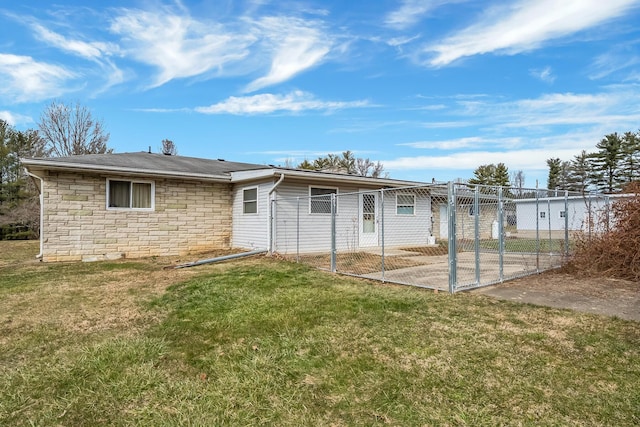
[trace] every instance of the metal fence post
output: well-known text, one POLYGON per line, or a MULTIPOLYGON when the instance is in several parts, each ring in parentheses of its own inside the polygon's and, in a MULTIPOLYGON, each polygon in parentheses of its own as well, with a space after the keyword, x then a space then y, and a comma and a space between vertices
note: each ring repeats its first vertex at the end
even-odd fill
POLYGON ((385 242, 384 217, 385 219, 384 210, 384 189, 380 189, 380 227, 381 239, 380 237, 381 245, 381 277, 383 283, 385 280, 385 242))
POLYGON ((336 194, 332 192, 331 197, 331 262, 331 270, 334 274, 336 271, 336 226, 336 194))
POLYGON ((296 214, 296 262, 300 263, 299 262, 300 246, 300 197, 296 197, 296 209, 297 207, 296 214))
POLYGON ((536 195, 535 199, 536 209, 536 272, 540 274, 540 253, 541 247, 540 247, 539 224, 539 198, 538 187, 536 183, 536 195))
POLYGON ((564 211, 565 211, 564 226, 565 231, 564 235, 565 245, 565 257, 568 257, 569 253, 569 230, 568 226, 569 226, 568 198, 568 194, 569 194, 568 190, 565 190, 565 201, 564 199, 565 204, 564 211))
POLYGON ((499 261, 499 279, 501 283, 504 279, 504 221, 503 191, 503 187, 498 187, 498 239, 499 261))
MULTIPOLYGON (((548 237, 549 255, 551 256, 552 252, 552 234, 551 213, 551 202, 550 198, 548 198, 547 203, 548 233, 548 237)), ((551 262, 551 258, 550 256, 549 261, 550 262, 551 262)))
POLYGON ((450 181, 448 183, 448 203, 447 207, 448 223, 448 251, 449 273, 449 292, 454 294, 457 284, 457 262, 456 255, 457 257, 456 238, 456 202, 454 182, 450 181))
POLYGON ((479 187, 476 185, 474 195, 474 238, 475 260, 475 277, 476 285, 480 285, 480 279, 481 281, 480 273, 480 223, 479 221, 480 217, 479 192, 479 187))

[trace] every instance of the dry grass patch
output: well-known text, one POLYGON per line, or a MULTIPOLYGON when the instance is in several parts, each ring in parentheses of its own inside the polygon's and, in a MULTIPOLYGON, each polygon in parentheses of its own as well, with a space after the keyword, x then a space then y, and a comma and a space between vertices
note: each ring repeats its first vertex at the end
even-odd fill
MULTIPOLYGON (((360 275, 373 273, 381 271, 382 267, 382 256, 366 252, 344 252, 336 254, 336 268, 338 272, 360 275)), ((424 264, 420 260, 414 259, 409 255, 385 255, 384 260, 384 270, 393 270, 422 265, 424 264)), ((331 259, 330 254, 315 254, 313 255, 302 255, 298 258, 300 262, 313 267, 327 270, 331 268, 331 259)))
POLYGON ((174 271, 162 268, 179 260, 152 259, 135 261, 16 266, 0 269, 0 325, 4 342, 0 354, 0 425, 345 425, 637 425, 640 421, 640 331, 636 323, 545 308, 500 302, 471 294, 448 295, 332 275, 296 264, 263 257, 174 271))

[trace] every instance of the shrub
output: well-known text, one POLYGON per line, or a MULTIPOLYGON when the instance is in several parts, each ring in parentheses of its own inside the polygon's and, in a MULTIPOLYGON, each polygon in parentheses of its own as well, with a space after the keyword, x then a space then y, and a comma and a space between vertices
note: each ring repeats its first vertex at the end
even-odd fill
POLYGON ((610 215, 603 215, 601 221, 597 228, 606 232, 590 234, 583 233, 577 236, 576 249, 567 266, 572 273, 594 276, 605 276, 636 281, 640 281, 640 182, 632 182, 626 186, 624 192, 630 196, 619 199, 610 205, 610 215))

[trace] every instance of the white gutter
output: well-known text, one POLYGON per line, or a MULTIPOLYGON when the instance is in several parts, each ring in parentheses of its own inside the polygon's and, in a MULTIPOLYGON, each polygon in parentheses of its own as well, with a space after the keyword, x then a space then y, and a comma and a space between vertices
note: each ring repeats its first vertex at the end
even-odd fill
POLYGON ((273 255, 273 209, 272 196, 274 192, 280 184, 284 181, 285 175, 284 173, 281 173, 278 181, 271 188, 268 193, 269 212, 268 225, 268 243, 269 253, 273 255))
POLYGON ((44 224, 44 202, 43 193, 44 179, 30 172, 25 168, 25 172, 32 177, 40 180, 39 194, 40 208, 40 225, 39 229, 40 251, 38 255, 36 255, 36 259, 43 259, 44 240, 43 236, 44 224))
POLYGON ((285 177, 285 174, 281 172, 279 180, 275 183, 269 191, 268 195, 270 199, 272 194, 276 189, 283 181, 285 177))

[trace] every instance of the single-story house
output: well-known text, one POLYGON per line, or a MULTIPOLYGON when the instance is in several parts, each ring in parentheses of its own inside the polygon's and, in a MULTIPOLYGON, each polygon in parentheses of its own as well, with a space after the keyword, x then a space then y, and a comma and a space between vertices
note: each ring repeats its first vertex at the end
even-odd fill
MULTIPOLYGON (((272 200, 282 204, 304 201, 304 208, 297 211, 300 227, 297 232, 309 232, 323 227, 330 219, 330 196, 351 193, 358 194, 356 202, 338 201, 338 214, 345 212, 348 204, 358 215, 342 215, 342 220, 357 225, 357 234, 350 236, 349 244, 359 247, 380 245, 379 220, 379 193, 372 190, 406 188, 421 185, 421 191, 401 190, 389 193, 393 199, 383 201, 385 213, 400 216, 404 219, 398 226, 416 242, 426 243, 433 230, 423 224, 433 224, 433 206, 423 183, 318 171, 301 170, 264 165, 139 152, 135 153, 95 154, 53 158, 34 158, 22 160, 28 174, 36 180, 41 196, 41 245, 39 257, 44 261, 96 260, 116 258, 188 254, 224 248, 269 249, 292 244, 282 239, 287 227, 277 224, 279 212, 273 212, 272 200)), ((311 251, 327 247, 324 243, 314 237, 301 251, 311 251)))

